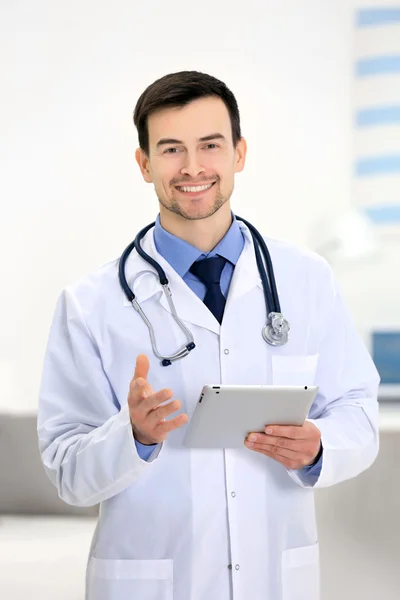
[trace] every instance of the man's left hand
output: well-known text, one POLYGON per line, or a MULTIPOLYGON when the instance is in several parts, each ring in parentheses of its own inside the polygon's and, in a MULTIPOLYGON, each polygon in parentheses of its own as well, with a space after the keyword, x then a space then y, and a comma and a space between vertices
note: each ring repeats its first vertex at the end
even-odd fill
POLYGON ((293 469, 298 470, 313 464, 321 448, 321 433, 317 427, 309 421, 305 421, 302 426, 283 426, 273 425, 265 427, 265 433, 250 433, 245 441, 245 445, 253 451, 261 453, 274 459, 279 462, 288 469, 293 469))

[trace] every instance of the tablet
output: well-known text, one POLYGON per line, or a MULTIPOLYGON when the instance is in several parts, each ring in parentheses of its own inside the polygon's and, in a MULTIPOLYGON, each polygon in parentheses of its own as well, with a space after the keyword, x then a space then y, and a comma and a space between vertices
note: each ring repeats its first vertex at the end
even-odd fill
POLYGON ((264 432, 266 425, 302 425, 307 417, 311 406, 318 391, 318 386, 279 386, 257 385, 205 385, 202 391, 187 429, 183 443, 184 447, 195 448, 243 448, 246 437, 252 432, 264 432))

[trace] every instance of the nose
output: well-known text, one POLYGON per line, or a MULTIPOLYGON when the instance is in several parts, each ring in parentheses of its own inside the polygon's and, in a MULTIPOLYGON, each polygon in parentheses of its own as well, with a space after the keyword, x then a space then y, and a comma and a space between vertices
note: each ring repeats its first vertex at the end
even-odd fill
POLYGON ((196 179, 198 175, 205 172, 206 168, 199 164, 198 157, 195 152, 194 154, 187 153, 185 163, 181 169, 181 174, 190 176, 191 179, 196 179))

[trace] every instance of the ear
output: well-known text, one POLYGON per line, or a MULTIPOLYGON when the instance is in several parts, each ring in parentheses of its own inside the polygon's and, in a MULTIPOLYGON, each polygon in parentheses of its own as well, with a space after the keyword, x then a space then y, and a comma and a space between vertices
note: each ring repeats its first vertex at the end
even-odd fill
POLYGON ((145 182, 149 183, 153 182, 151 174, 150 169, 149 159, 145 153, 141 148, 138 148, 135 153, 135 157, 140 169, 145 182))
POLYGON ((234 171, 235 173, 240 172, 244 169, 247 151, 247 144, 243 136, 238 142, 235 151, 235 166, 234 171))

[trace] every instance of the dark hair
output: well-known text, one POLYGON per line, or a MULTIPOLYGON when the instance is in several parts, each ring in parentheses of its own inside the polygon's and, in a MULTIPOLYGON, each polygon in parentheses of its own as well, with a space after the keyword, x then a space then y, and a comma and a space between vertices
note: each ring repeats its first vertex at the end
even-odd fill
POLYGON ((139 145, 147 156, 149 152, 148 116, 157 110, 168 107, 182 107, 199 98, 213 96, 221 98, 229 112, 231 123, 233 145, 236 146, 241 137, 239 109, 234 95, 223 82, 210 75, 195 71, 183 71, 169 74, 157 80, 145 89, 138 100, 133 115, 134 123, 138 131, 139 145))

